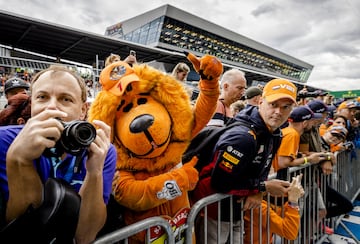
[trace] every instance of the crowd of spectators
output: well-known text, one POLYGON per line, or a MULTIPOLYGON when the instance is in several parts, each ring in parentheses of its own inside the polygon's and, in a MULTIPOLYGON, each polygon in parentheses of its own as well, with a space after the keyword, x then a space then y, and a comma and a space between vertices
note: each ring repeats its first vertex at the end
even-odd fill
MULTIPOLYGON (((287 122, 281 125, 283 138, 279 149, 273 159, 271 172, 277 173, 277 179, 287 180, 289 175, 284 175, 285 169, 289 167, 310 164, 317 164, 320 172, 325 175, 332 174, 336 164, 335 152, 339 152, 343 150, 348 150, 352 152, 353 157, 357 157, 355 149, 360 147, 359 139, 360 98, 345 100, 336 103, 333 97, 327 92, 319 90, 308 93, 306 87, 298 93, 297 102, 288 118, 287 122)), ((323 220, 349 213, 353 207, 351 201, 341 193, 332 188, 327 181, 323 187, 314 179, 311 185, 305 186, 318 194, 315 199, 305 200, 309 204, 305 206, 316 220, 306 234, 310 236, 313 242, 316 237, 316 229, 324 229, 327 234, 332 234, 333 230, 324 224, 323 220), (320 189, 327 191, 323 194, 320 189), (326 198, 322 199, 324 194, 326 198)), ((237 99, 230 106, 234 119, 229 123, 249 116, 249 110, 260 106, 266 98, 261 87, 250 87, 243 93, 245 100, 237 99), (239 104, 244 105, 239 111, 234 111, 239 104)), ((232 130, 232 139, 228 139, 224 145, 218 142, 222 147, 214 152, 217 160, 213 169, 211 178, 216 176, 216 167, 231 168, 238 166, 222 155, 224 153, 221 148, 225 148, 233 139, 237 131, 232 130)), ((209 220, 208 240, 216 240, 216 227, 210 227, 214 224, 209 220)), ((216 119, 223 121, 216 126, 225 126, 229 121, 222 112, 222 116, 217 115, 216 119)), ((213 192, 218 191, 237 195, 232 187, 224 192, 212 183, 213 192)), ((270 220, 270 229, 275 227, 274 223, 281 223, 287 219, 286 213, 284 219, 270 220)), ((239 150, 240 141, 236 145, 231 143, 231 147, 239 151, 241 156, 251 153, 239 150)), ((228 181, 232 178, 224 175, 223 181, 227 178, 223 186, 228 188, 233 182, 228 181)), ((285 233, 283 229, 271 232, 290 239, 285 233)), ((298 224, 292 225, 293 229, 288 233, 292 233, 294 229, 298 231, 300 221, 294 221, 298 224)), ((227 238, 223 239, 225 234, 222 230, 220 243, 226 243, 227 238)), ((226 230, 229 226, 221 220, 221 228, 226 230)), ((239 161, 245 161, 235 155, 231 154, 231 158, 235 158, 239 161)), ((258 223, 258 227, 262 226, 266 231, 266 224, 258 223)), ((221 99, 226 99, 223 88, 221 99)), ((266 201, 262 206, 263 210, 267 208, 266 201)), ((271 218, 278 218, 276 214, 271 214, 271 218)), ((257 236, 255 233, 252 240, 256 240, 257 236)), ((233 226, 238 226, 236 221, 233 226)), ((260 213, 255 211, 256 216, 260 213)), ((245 237, 249 240, 246 232, 245 237)), ((245 220, 250 220, 247 216, 245 220)), ((254 220, 259 218, 255 216, 254 220)))
MULTIPOLYGON (((228 147, 228 140, 239 139, 239 145, 229 144, 238 151, 231 159, 239 157, 239 162, 251 152, 247 143, 243 152, 238 148, 246 136, 249 130, 235 130, 220 140, 225 140, 224 144, 220 142, 213 156, 214 168, 219 171, 213 174, 211 181, 218 183, 226 179, 227 183, 217 184, 212 182, 213 192, 221 192, 247 198, 243 210, 258 209, 255 215, 265 214, 269 205, 262 197, 263 192, 286 194, 288 198, 284 206, 286 209, 285 216, 281 216, 275 209, 271 209, 270 232, 291 239, 297 238, 301 215, 299 211, 299 200, 304 194, 300 175, 289 182, 283 170, 289 167, 311 164, 317 164, 324 175, 332 174, 336 163, 334 152, 345 150, 351 151, 353 157, 357 157, 355 149, 360 147, 360 98, 335 103, 334 98, 324 91, 308 92, 306 87, 297 93, 295 86, 288 81, 276 80, 277 85, 286 85, 288 90, 277 97, 272 93, 276 86, 255 86, 247 88, 245 75, 241 70, 233 69, 224 73, 221 80, 221 92, 216 111, 208 126, 223 126, 234 121, 252 117, 259 121, 261 117, 265 123, 260 129, 268 132, 267 140, 263 139, 262 143, 270 143, 274 152, 266 151, 262 164, 267 170, 258 170, 262 174, 253 174, 255 189, 245 189, 236 184, 248 184, 234 180, 225 173, 224 169, 235 163, 224 156, 230 154, 223 149, 228 147), (278 173, 277 180, 270 182, 266 181, 267 176, 273 172, 278 173), (284 222, 292 223, 291 228, 283 230, 284 222), (281 141, 274 133, 281 132, 283 136, 281 141), (278 118, 273 118, 274 114, 278 114, 278 118), (283 95, 290 91, 288 96, 283 95)), ((44 123, 49 116, 45 108, 31 112, 39 103, 38 98, 29 94, 31 75, 25 74, 21 77, 10 77, 5 75, 1 76, 0 96, 7 98, 7 103, 0 113, 1 132, 8 137, 5 126, 16 125, 22 127, 8 127, 24 138, 21 131, 15 128, 23 128, 30 138, 31 132, 25 128, 36 128, 33 123, 26 124, 28 120, 36 121, 46 127, 44 123)), ((25 171, 21 173, 25 178, 29 175, 37 182, 33 187, 22 185, 23 189, 33 193, 27 195, 25 199, 19 196, 19 189, 14 183, 18 170, 11 169, 9 177, 9 191, 15 191, 15 196, 2 193, 2 212, 0 224, 5 225, 5 213, 8 221, 20 216, 26 211, 26 202, 40 206, 40 185, 46 181, 32 172, 27 175, 25 171), (15 204, 5 212, 7 200, 15 204)), ((351 201, 326 184, 327 198, 323 199, 316 181, 312 186, 319 192, 315 202, 316 214, 323 218, 329 218, 347 213, 353 209, 351 201)), ((81 116, 73 114, 72 119, 87 119, 86 112, 89 105, 84 97, 95 97, 93 80, 84 81, 71 73, 71 78, 75 84, 81 84, 75 97, 77 107, 73 110, 79 111, 81 116)), ((99 218, 90 232, 90 236, 85 238, 87 229, 78 227, 74 236, 80 240, 84 237, 87 241, 94 238, 105 222, 103 204, 97 204, 102 207, 97 211, 99 218)), ((248 233, 250 224, 258 231, 267 231, 267 223, 249 222, 249 212, 245 212, 245 241, 250 243, 248 233)), ((173 68, 172 75, 182 83, 191 69, 185 63, 180 63, 173 68)), ((115 165, 113 149, 105 142, 106 153, 99 158, 111 165, 115 165)), ((59 72, 63 75, 70 75, 67 70, 52 68, 34 76, 35 81, 40 79, 50 72, 59 72)), ((108 127, 100 122, 96 122, 100 128, 101 140, 108 143, 108 127)), ((9 150, 13 149, 9 155, 21 154, 19 143, 14 136, 14 146, 7 140, 9 150)), ((71 91, 67 85, 61 86, 61 78, 51 78, 58 88, 71 91)), ((106 65, 120 60, 120 56, 112 53, 106 61, 106 65)), ((41 137, 44 141, 59 135, 59 133, 47 132, 41 137)), ((87 188, 92 189, 84 181, 77 188, 83 195, 87 188)), ((99 201, 99 196, 84 196, 84 202, 99 201)), ((62 131, 60 121, 50 125, 57 131, 62 131)), ((216 226, 207 234, 216 241, 216 226)), ((136 63, 135 53, 126 58, 132 64, 136 63)), ((31 162, 42 154, 39 149, 36 155, 25 160, 31 162)), ((82 215, 80 221, 85 225, 86 221, 94 220, 82 215)), ((52 115, 65 118, 61 111, 57 111, 52 115)), ((2 158, 4 174, 8 159, 2 158)), ((210 226, 216 222, 216 217, 208 222, 210 226)), ((106 204, 109 196, 101 196, 106 204)), ((249 160, 259 160, 254 154, 249 160)), ((102 179, 107 183, 106 190, 111 179, 102 179)), ((82 180, 87 177, 85 167, 82 180)), ((113 176, 110 171, 102 176, 113 176)), ((89 158, 82 158, 84 162, 93 160, 89 158)), ((245 171, 235 175, 249 174, 245 171)), ((229 238, 224 238, 223 243, 227 242, 229 238)), ((97 205, 88 203, 96 209, 97 205)), ((44 148, 48 143, 39 145, 44 148)), ((244 167, 238 170, 250 170, 244 167)), ((73 160, 66 158, 67 163, 73 160)), ((221 219, 225 224, 228 220, 221 219)), ((89 211, 87 206, 83 211, 89 211)), ((28 151, 34 148, 29 146, 28 151)))

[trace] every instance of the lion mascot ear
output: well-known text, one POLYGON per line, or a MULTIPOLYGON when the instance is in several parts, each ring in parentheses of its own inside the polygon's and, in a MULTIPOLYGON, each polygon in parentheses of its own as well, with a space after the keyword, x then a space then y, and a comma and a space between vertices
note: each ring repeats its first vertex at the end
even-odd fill
POLYGON ((116 119, 116 115, 117 109, 120 104, 123 93, 128 89, 128 85, 133 82, 140 80, 132 68, 126 62, 120 61, 111 64, 104 68, 100 74, 99 80, 103 90, 99 92, 95 99, 92 103, 90 107, 88 120, 91 122, 96 119, 104 122, 111 127, 111 138, 113 142, 114 136, 114 127, 116 119))

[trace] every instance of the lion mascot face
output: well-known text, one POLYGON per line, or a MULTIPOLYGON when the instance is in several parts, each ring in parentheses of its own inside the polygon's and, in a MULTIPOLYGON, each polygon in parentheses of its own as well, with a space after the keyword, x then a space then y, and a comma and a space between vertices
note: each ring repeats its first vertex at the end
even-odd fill
POLYGON ((172 132, 172 123, 170 115, 164 106, 148 95, 139 95, 134 102, 142 106, 137 106, 126 112, 128 108, 125 108, 125 112, 119 112, 116 117, 122 119, 116 120, 115 133, 124 146, 132 156, 143 158, 154 158, 159 156, 165 151, 169 144, 172 132), (157 113, 144 113, 144 111, 152 111, 157 113))
POLYGON ((171 76, 144 64, 131 67, 123 61, 113 63, 104 68, 100 75, 100 81, 102 88, 90 107, 89 120, 102 120, 112 128, 111 139, 117 150, 117 172, 113 182, 113 193, 117 202, 126 207, 125 220, 128 224, 152 216, 165 216, 174 217, 178 211, 189 206, 187 192, 195 187, 198 179, 198 173, 194 167, 196 159, 182 166, 181 157, 191 140, 207 123, 214 113, 219 93, 219 78, 222 72, 222 64, 215 57, 208 55, 198 58, 188 53, 188 58, 192 63, 194 68, 201 76, 199 87, 200 93, 194 107, 191 103, 184 85, 171 76), (176 191, 167 189, 171 183, 176 191))

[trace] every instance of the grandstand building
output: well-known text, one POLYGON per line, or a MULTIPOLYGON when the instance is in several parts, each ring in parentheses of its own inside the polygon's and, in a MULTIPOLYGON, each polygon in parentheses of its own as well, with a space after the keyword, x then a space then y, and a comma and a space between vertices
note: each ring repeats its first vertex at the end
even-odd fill
MULTIPOLYGON (((250 86, 260 82, 266 82, 272 78, 279 77, 288 79, 300 85, 305 84, 308 79, 313 68, 312 65, 300 60, 260 43, 184 11, 169 5, 164 5, 160 7, 113 25, 106 29, 105 35, 108 36, 152 47, 164 49, 177 52, 190 51, 200 56, 204 54, 210 54, 216 56, 221 59, 226 68, 237 67, 246 72, 246 77, 250 86)), ((164 67, 169 71, 175 64, 168 64, 164 63, 164 67)))
MULTIPOLYGON (((183 51, 190 51, 199 56, 206 54, 211 54, 220 58, 226 70, 235 67, 245 71, 248 85, 264 84, 271 79, 279 77, 293 81, 301 90, 306 83, 313 68, 312 65, 215 24, 169 5, 165 5, 107 28, 105 35, 101 35, 56 24, 0 10, 0 31, 7 35, 0 35, 0 73, 20 73, 16 70, 25 71, 37 71, 46 68, 52 63, 59 62, 86 70, 86 77, 90 69, 92 80, 96 82, 104 63, 105 58, 111 53, 115 53, 123 57, 129 55, 130 50, 136 50, 138 63, 146 63, 169 73, 178 62, 188 62, 183 51)), ((188 76, 188 81, 196 81, 200 78, 193 70, 188 76)), ((312 91, 317 89, 307 85, 307 90, 312 91)), ((193 86, 197 82, 191 82, 193 86)))

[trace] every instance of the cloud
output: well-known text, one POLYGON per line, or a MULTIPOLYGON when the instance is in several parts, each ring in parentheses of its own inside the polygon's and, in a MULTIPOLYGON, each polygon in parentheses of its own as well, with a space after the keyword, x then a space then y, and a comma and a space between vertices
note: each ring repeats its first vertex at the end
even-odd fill
POLYGON ((266 3, 258 5, 251 13, 257 20, 257 28, 252 28, 248 34, 263 43, 314 65, 314 69, 308 81, 309 85, 335 90, 360 89, 360 75, 356 67, 360 67, 360 58, 359 54, 360 42, 360 30, 356 24, 360 22, 360 15, 358 10, 360 6, 358 2, 346 1, 334 1, 330 0, 324 1, 280 1, 273 3, 266 3))
POLYGON ((269 3, 261 5, 256 9, 251 12, 254 16, 255 17, 260 17, 258 16, 265 14, 263 15, 271 16, 271 14, 275 13, 279 8, 280 7, 276 4, 272 2, 270 3, 269 3))
POLYGON ((299 59, 314 65, 314 69, 308 80, 308 85, 336 90, 360 89, 360 29, 358 25, 360 21, 360 1, 346 0, 342 1, 334 0, 279 0, 275 1, 265 0, 244 0, 240 1, 234 0, 205 0, 201 1, 185 0, 181 1, 173 0, 166 1, 162 0, 156 0, 145 2, 141 0, 133 0, 125 4, 118 1, 84 0, 75 1, 67 0, 42 1, 38 0, 14 0, 10 1, 0 0, 0 4, 4 10, 78 29, 104 35, 106 27, 141 14, 164 4, 169 4, 216 24, 299 59))

